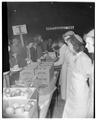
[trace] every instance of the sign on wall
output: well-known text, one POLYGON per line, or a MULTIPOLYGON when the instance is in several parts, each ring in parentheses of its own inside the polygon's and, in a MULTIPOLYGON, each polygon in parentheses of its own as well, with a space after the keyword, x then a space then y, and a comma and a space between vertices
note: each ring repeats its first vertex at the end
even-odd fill
POLYGON ((12 26, 13 32, 14 35, 27 34, 26 24, 22 25, 20 25, 12 26))

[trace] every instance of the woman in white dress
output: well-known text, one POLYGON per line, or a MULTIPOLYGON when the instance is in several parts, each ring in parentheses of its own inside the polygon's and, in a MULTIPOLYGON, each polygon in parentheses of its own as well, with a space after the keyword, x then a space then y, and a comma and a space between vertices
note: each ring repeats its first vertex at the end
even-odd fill
POLYGON ((90 82, 90 97, 89 110, 90 110, 89 113, 89 117, 92 118, 95 116, 94 113, 94 29, 93 29, 87 33, 84 37, 84 39, 86 43, 86 48, 88 49, 89 55, 91 59, 92 63, 91 77, 91 78, 89 82, 90 82))
POLYGON ((87 83, 88 77, 91 73, 91 61, 89 57, 83 52, 84 48, 83 44, 81 43, 83 42, 80 36, 75 34, 68 36, 67 40, 67 44, 73 56, 72 60, 73 61, 69 63, 67 69, 68 67, 67 72, 67 90, 66 103, 64 107, 63 116, 65 118, 87 118, 88 110, 89 93, 89 87, 87 83))

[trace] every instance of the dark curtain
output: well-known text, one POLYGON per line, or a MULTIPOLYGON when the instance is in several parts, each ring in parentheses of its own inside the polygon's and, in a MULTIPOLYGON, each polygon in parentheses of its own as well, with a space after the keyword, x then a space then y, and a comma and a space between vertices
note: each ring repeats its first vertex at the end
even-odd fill
POLYGON ((2 2, 2 64, 3 72, 8 71, 9 71, 9 60, 8 47, 8 25, 7 12, 7 3, 6 2, 2 2))

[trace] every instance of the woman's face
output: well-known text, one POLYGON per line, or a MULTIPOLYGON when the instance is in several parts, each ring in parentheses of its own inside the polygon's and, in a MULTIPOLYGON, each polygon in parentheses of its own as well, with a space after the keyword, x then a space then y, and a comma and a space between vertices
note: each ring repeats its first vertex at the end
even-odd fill
POLYGON ((94 39, 93 41, 94 38, 90 37, 87 37, 86 40, 86 46, 85 47, 87 48, 89 53, 94 53, 94 42, 93 44, 94 39))
POLYGON ((71 43, 71 42, 68 41, 67 44, 69 48, 72 53, 75 53, 73 46, 71 43))

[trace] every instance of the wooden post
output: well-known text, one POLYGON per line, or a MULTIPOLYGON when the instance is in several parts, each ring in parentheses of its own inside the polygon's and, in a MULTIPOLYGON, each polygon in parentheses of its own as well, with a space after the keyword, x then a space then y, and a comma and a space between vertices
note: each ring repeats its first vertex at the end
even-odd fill
POLYGON ((24 47, 23 35, 21 34, 20 33, 20 38, 22 46, 24 47))
POLYGON ((23 35, 21 31, 21 27, 19 25, 20 34, 20 38, 22 46, 24 47, 23 35))

